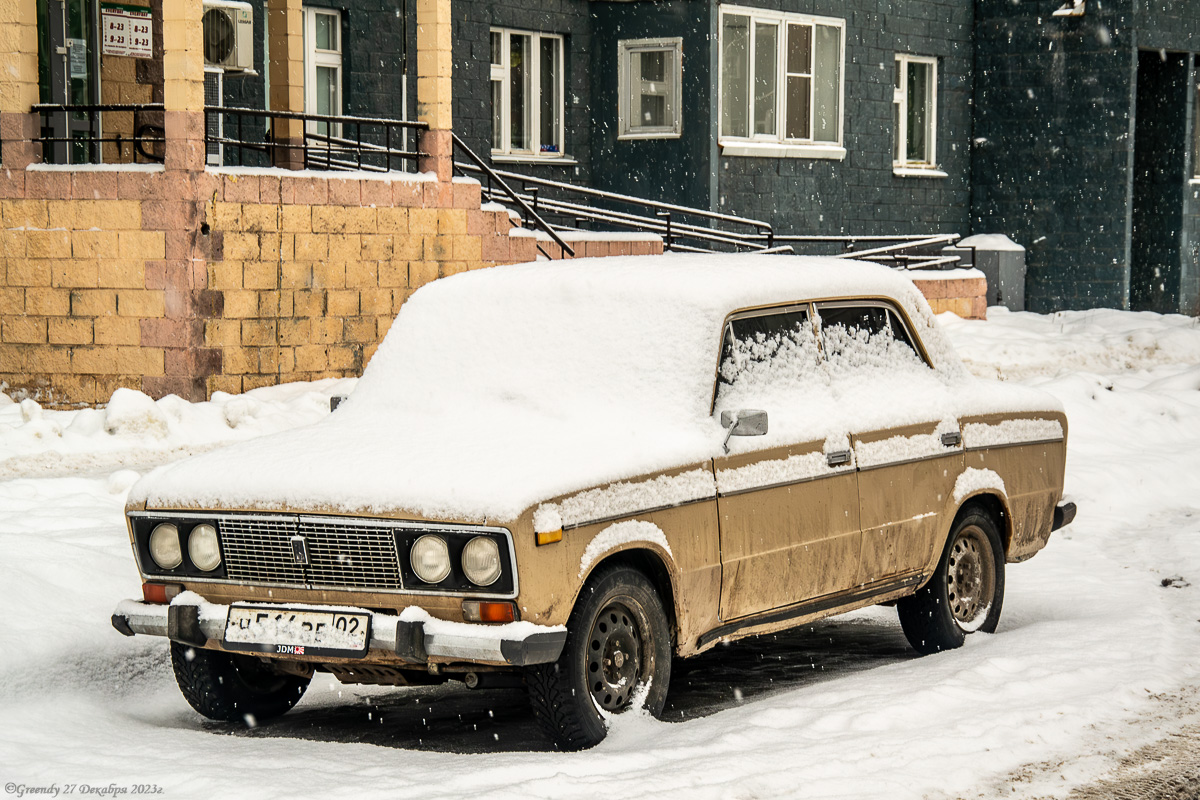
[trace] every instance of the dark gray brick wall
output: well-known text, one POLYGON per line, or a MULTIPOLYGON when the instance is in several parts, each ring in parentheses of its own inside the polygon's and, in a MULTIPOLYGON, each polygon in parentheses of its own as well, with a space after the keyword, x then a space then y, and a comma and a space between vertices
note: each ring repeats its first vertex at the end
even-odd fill
MULTIPOLYGON (((1195 51, 1200 50, 1200 0, 1111 0, 1090 4, 1083 18, 1052 18, 1061 0, 746 0, 746 5, 846 19, 844 160, 721 157, 716 144, 716 0, 621 2, 602 0, 455 0, 454 8, 455 130, 469 145, 486 158, 490 152, 489 27, 496 26, 556 33, 565 36, 567 153, 577 165, 520 165, 517 169, 616 191, 767 219, 782 233, 1005 233, 1028 248, 1028 300, 1031 310, 1127 305, 1131 294, 1131 272, 1138 51, 1159 50, 1185 54, 1189 70, 1184 129, 1185 155, 1170 162, 1166 199, 1177 195, 1179 207, 1153 217, 1163 235, 1179 237, 1174 299, 1179 311, 1200 311, 1200 187, 1188 182, 1196 169, 1191 147, 1196 111, 1195 51), (684 38, 683 135, 678 140, 617 141, 617 43, 620 39, 669 36, 684 38), (897 52, 939 58, 938 163, 949 177, 936 179, 893 176, 892 86, 897 52)), ((415 3, 410 0, 311 0, 311 4, 343 11, 346 113, 400 117, 405 50, 416 58, 415 3)), ((228 79, 226 105, 263 106, 262 1, 255 0, 259 76, 228 79)), ((415 76, 409 76, 408 111, 415 117, 415 76)))
POLYGON ((970 0, 774 0, 761 6, 792 12, 844 18, 846 22, 844 141, 847 154, 843 162, 826 160, 721 157, 718 162, 718 207, 730 212, 767 218, 780 232, 833 234, 842 233, 875 234, 945 232, 965 233, 969 222, 968 211, 971 146, 972 32, 973 9, 970 0), (892 96, 896 55, 904 53, 938 57, 937 162, 948 178, 897 177, 891 172, 894 143, 892 96))
POLYGON ((1102 6, 1091 4, 1083 18, 1051 18, 1060 0, 1029 0, 1015 5, 1008 0, 977 0, 977 40, 972 230, 1004 233, 1027 247, 1027 305, 1032 311, 1126 305, 1128 296, 1132 98, 1134 75, 1134 31, 1129 0, 1108 0, 1102 6))
POLYGON ((501 27, 564 35, 565 57, 565 111, 566 131, 565 154, 579 163, 569 166, 520 164, 518 169, 552 179, 589 182, 591 178, 590 104, 591 92, 590 70, 592 25, 589 0, 521 0, 500 3, 493 0, 456 0, 452 5, 454 24, 454 128, 465 143, 485 159, 489 156, 492 129, 490 83, 490 27, 501 27))
MULTIPOLYGON (((403 114, 403 98, 404 50, 401 45, 405 28, 401 0, 305 0, 305 7, 336 9, 341 12, 343 36, 343 111, 348 115, 356 115, 400 118, 403 114)), ((409 27, 415 29, 415 3, 409 1, 409 27)), ((415 53, 415 40, 409 52, 415 53)))
MULTIPOLYGON (((1138 124, 1137 84, 1139 52, 1163 50, 1171 60, 1189 60, 1200 45, 1200 3, 1177 0, 1110 0, 1089 4, 1084 18, 1053 18, 1061 0, 977 0, 975 154, 973 174, 972 229, 1004 232, 1028 247, 1028 306, 1034 310, 1130 305, 1195 312, 1199 290, 1197 263, 1200 253, 1200 200, 1187 180, 1192 173, 1191 132, 1194 124, 1195 74, 1173 101, 1187 107, 1167 122, 1138 124), (1160 277, 1174 286, 1151 292, 1146 261, 1171 257, 1160 277), (1152 168, 1156 175, 1136 180, 1135 149, 1141 149, 1142 172, 1152 168), (1183 151, 1166 160, 1146 156, 1169 148, 1183 151), (1155 239, 1177 241, 1179 247, 1156 247, 1155 239), (1137 130, 1150 140, 1135 148, 1137 130)), ((1142 113, 1157 113, 1149 102, 1142 113)))
MULTIPOLYGON (((402 114, 402 79, 404 67, 402 0, 305 0, 305 6, 339 11, 342 19, 343 49, 343 100, 345 113, 399 118, 402 114)), ((256 75, 239 76, 232 74, 225 76, 225 105, 248 108, 263 108, 266 72, 263 42, 266 19, 263 0, 249 0, 254 9, 256 75)), ((410 27, 415 27, 415 4, 410 1, 410 27)), ((415 52, 415 33, 412 38, 411 52, 415 52)))
POLYGON ((597 188, 709 209, 711 164, 710 151, 712 120, 710 111, 715 85, 710 79, 709 60, 710 6, 695 0, 666 0, 662 2, 592 2, 594 17, 592 72, 592 106, 594 110, 591 131, 597 188), (622 39, 683 38, 683 84, 681 92, 681 136, 676 139, 618 140, 618 42, 622 39))

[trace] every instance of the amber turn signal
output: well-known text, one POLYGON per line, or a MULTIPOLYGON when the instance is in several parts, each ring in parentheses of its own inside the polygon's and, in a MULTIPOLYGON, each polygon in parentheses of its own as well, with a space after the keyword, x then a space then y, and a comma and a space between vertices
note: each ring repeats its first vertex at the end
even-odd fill
POLYGON ((169 602, 175 597, 181 593, 183 589, 182 585, 174 584, 144 583, 142 587, 143 593, 143 598, 146 603, 164 604, 169 602))
POLYGON ((561 528, 553 531, 543 532, 539 532, 536 534, 537 540, 537 545, 540 546, 555 543, 562 540, 563 532, 561 528))
POLYGON ((498 602, 465 600, 462 604, 464 619, 470 622, 501 623, 516 621, 516 612, 515 605, 510 602, 498 602))

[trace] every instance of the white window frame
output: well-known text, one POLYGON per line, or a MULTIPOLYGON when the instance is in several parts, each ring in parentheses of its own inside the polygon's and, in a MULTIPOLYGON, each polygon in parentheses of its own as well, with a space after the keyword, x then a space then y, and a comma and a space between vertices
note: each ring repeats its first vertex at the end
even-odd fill
POLYGON ((936 57, 920 56, 909 54, 896 54, 895 58, 899 87, 893 86, 893 103, 898 111, 893 150, 893 170, 895 174, 906 177, 934 176, 939 178, 946 175, 937 168, 938 86, 938 61, 936 57), (908 69, 910 64, 924 64, 930 66, 927 109, 928 131, 928 158, 924 160, 910 160, 896 157, 897 153, 907 153, 909 140, 908 123, 908 69))
POLYGON ((644 139, 667 139, 680 137, 682 117, 682 37, 620 40, 618 44, 618 109, 619 130, 618 140, 644 139), (632 54, 649 52, 672 52, 672 69, 666 78, 667 88, 667 112, 668 124, 664 126, 652 126, 636 124, 639 120, 634 112, 635 88, 632 81, 632 54))
POLYGON ((490 65, 490 82, 499 81, 501 88, 501 139, 499 149, 492 147, 492 160, 498 162, 554 161, 575 163, 566 156, 566 122, 565 79, 566 63, 565 40, 562 35, 519 29, 491 27, 488 34, 501 34, 502 63, 490 65), (530 150, 513 150, 511 140, 511 60, 508 56, 511 52, 511 35, 530 36, 530 54, 529 101, 530 150), (559 153, 542 153, 541 148, 541 64, 540 54, 542 40, 555 40, 558 52, 559 73, 557 83, 559 122, 558 127, 559 153))
MULTIPOLYGON (((336 69, 336 81, 335 108, 331 109, 331 116, 341 116, 344 112, 344 89, 343 57, 344 45, 340 11, 331 9, 304 6, 303 10, 304 14, 303 37, 304 67, 304 103, 305 113, 316 114, 317 67, 336 69), (334 29, 337 35, 338 50, 317 50, 316 45, 316 18, 323 15, 334 18, 334 29)), ((310 122, 306 124, 306 133, 317 133, 319 123, 310 122)), ((336 137, 341 136, 341 125, 333 125, 330 135, 336 137)))
MULTIPOLYGON (((750 135, 746 137, 728 135, 721 129, 718 140, 723 156, 739 156, 845 159, 844 140, 846 59, 846 19, 783 12, 743 6, 722 4, 719 8, 717 76, 719 125, 723 125, 724 91, 724 23, 726 15, 750 17, 748 90, 752 95, 755 84, 755 48, 757 36, 756 24, 775 24, 779 31, 776 59, 776 135, 753 133, 753 104, 748 105, 750 116, 750 135), (809 139, 791 139, 786 137, 787 29, 788 24, 813 26, 820 25, 839 30, 838 112, 836 141, 832 142, 809 139)), ((811 100, 814 89, 810 87, 810 132, 815 130, 816 103, 811 100)), ((814 72, 811 86, 815 88, 816 82, 814 51, 814 72)), ((814 50, 816 41, 815 26, 812 39, 814 50)))

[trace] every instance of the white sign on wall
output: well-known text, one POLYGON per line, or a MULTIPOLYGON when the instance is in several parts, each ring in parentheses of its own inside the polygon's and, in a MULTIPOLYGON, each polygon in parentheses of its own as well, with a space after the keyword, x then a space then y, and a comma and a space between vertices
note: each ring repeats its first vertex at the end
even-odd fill
POLYGON ((101 6, 102 55, 152 58, 153 52, 152 19, 150 9, 146 7, 106 3, 101 6))

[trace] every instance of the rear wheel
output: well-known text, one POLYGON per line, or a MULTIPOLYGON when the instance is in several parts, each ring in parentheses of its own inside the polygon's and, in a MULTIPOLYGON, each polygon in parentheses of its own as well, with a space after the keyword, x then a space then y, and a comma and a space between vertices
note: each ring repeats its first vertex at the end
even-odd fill
POLYGON ((279 674, 257 658, 198 648, 172 641, 171 647, 172 666, 181 692, 195 710, 208 718, 223 721, 242 721, 250 725, 284 714, 294 706, 304 694, 311 679, 294 675, 279 674))
POLYGON ((578 750, 596 745, 607 735, 603 713, 619 713, 627 709, 641 691, 646 690, 644 705, 654 716, 662 713, 670 677, 672 651, 669 624, 657 593, 643 573, 628 567, 620 566, 602 570, 590 579, 568 621, 568 637, 558 661, 533 667, 526 671, 526 683, 535 717, 546 735, 562 750, 578 750))
POLYGON ((1004 554, 996 523, 986 511, 977 506, 969 506, 961 512, 950 535, 934 575, 924 587, 912 596, 901 600, 897 606, 902 627, 911 645, 923 655, 961 647, 967 634, 977 631, 994 632, 1001 613, 1004 589, 1004 554))

